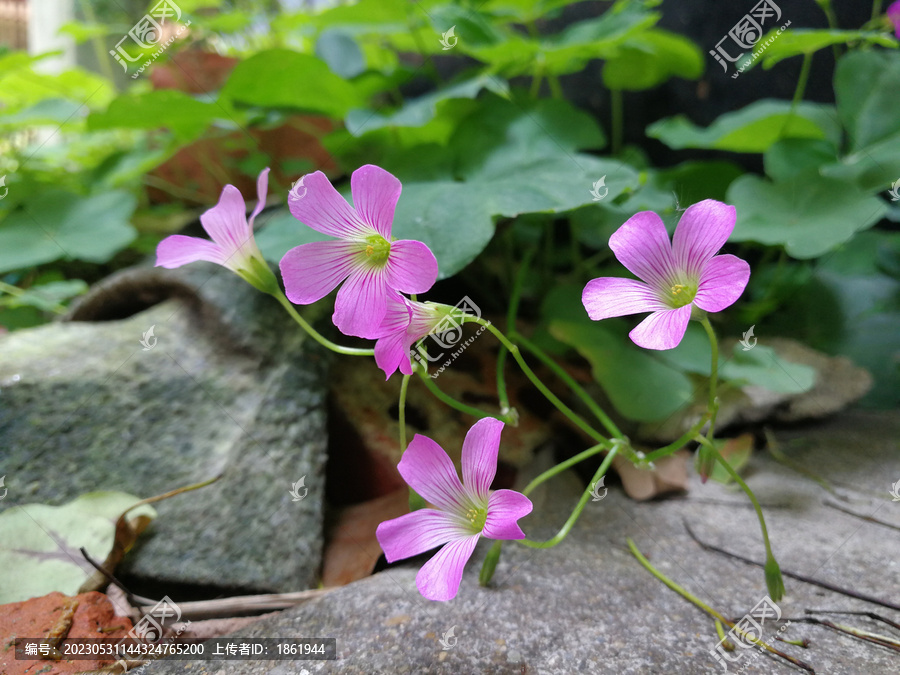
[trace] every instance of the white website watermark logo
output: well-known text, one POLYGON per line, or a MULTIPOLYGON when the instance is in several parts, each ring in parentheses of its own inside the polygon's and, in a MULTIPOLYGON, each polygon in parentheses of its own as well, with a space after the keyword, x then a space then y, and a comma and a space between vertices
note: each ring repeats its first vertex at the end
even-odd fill
POLYGON ((757 343, 757 339, 754 335, 755 324, 750 327, 750 329, 742 334, 742 339, 740 342, 743 351, 748 351, 755 347, 757 343))
POLYGON ((606 197, 609 191, 605 184, 606 175, 603 175, 600 179, 593 183, 593 186, 590 192, 594 201, 600 201, 606 197), (599 191, 602 187, 602 193, 599 191))
POLYGON ((127 74, 129 66, 144 59, 147 50, 154 50, 146 60, 130 78, 135 79, 167 49, 191 24, 189 20, 173 29, 170 24, 177 24, 181 18, 181 10, 173 0, 161 0, 133 26, 131 30, 115 45, 115 50, 108 50, 127 74), (139 47, 140 51, 136 56, 132 56, 121 44, 129 38, 139 47), (167 34, 169 39, 162 41, 167 34))
POLYGON ((1 495, 0 493, 0 500, 4 499, 7 495, 8 491, 8 487, 7 489, 4 484, 5 478, 7 476, 3 475, 5 476, 0 477, 0 488, 4 489, 3 490, 1 495))
POLYGON ((292 484, 292 489, 288 491, 292 496, 292 502, 298 502, 303 500, 308 495, 308 487, 305 486, 305 482, 306 474, 299 479, 299 480, 292 484), (302 487, 302 495, 300 492, 302 487))
POLYGON ((456 46, 458 42, 458 38, 455 34, 455 25, 441 35, 440 43, 442 46, 442 50, 449 50, 456 46))
MULTIPOLYGON (((735 663, 745 655, 745 650, 757 647, 761 644, 769 645, 774 640, 774 636, 761 643, 762 633, 762 627, 766 619, 779 620, 782 614, 780 609, 767 594, 755 607, 739 621, 735 625, 710 653, 723 667, 727 672, 729 663, 735 663)), ((777 632, 782 632, 792 623, 788 620, 777 632)), ((758 648, 753 657, 754 661, 764 649, 758 648)), ((742 671, 751 663, 747 663, 742 671)))
POLYGON ((6 197, 8 193, 8 188, 5 183, 6 179, 6 175, 0 177, 0 188, 3 188, 3 192, 0 195, 0 200, 6 197))
POLYGON ((155 324, 142 334, 142 338, 139 342, 143 347, 143 351, 148 351, 154 348, 157 343, 157 339, 154 334, 155 324))
MULTIPOLYGON (((125 640, 129 639, 147 643, 155 643, 161 639, 166 629, 166 624, 173 624, 181 620, 182 611, 168 596, 165 596, 141 618, 126 635, 120 645, 124 644, 125 640)), ((190 619, 174 633, 173 637, 178 638, 191 623, 190 619)), ((123 667, 123 672, 128 671, 128 661, 120 658, 116 663, 123 667)), ((127 653, 128 647, 115 653, 127 653)))
MULTIPOLYGON (((163 635, 166 623, 172 624, 181 620, 181 609, 166 595, 140 619, 127 634, 126 637, 147 642, 157 642, 163 635)), ((190 622, 179 628, 178 635, 182 632, 190 622)))
POLYGON ((608 489, 604 484, 605 476, 603 476, 598 480, 591 486, 591 490, 592 502, 596 502, 600 501, 607 495, 608 489), (599 495, 599 489, 603 487, 603 493, 599 495))
MULTIPOLYGON (((900 201, 900 177, 897 180, 893 182, 892 187, 889 193, 891 197, 891 201, 895 202, 900 201)), ((0 182, 0 183, 1 186, 4 183, 0 182)))
MULTIPOLYGON (((782 13, 779 7, 771 0, 760 0, 751 10, 738 21, 735 25, 716 45, 715 49, 708 52, 723 66, 723 72, 728 72, 728 62, 734 63, 743 57, 748 49, 753 51, 763 34, 763 27, 767 22, 772 23, 780 21, 782 13), (725 41, 730 39, 741 52, 733 58, 723 45, 725 41)), ((788 21, 770 38, 741 65, 738 72, 733 74, 732 79, 736 78, 745 70, 747 66, 758 58, 762 53, 792 22, 788 21)))
MULTIPOLYGON (((892 489, 890 493, 892 496, 892 501, 896 502, 900 502, 900 479, 892 485, 892 489)), ((0 479, 0 486, 2 486, 2 479, 0 479)))
POLYGON ((304 176, 292 183, 289 193, 289 198, 293 198, 295 200, 300 200, 306 196, 308 189, 303 182, 306 176, 304 176))
POLYGON ((456 626, 455 625, 443 634, 439 641, 443 647, 441 651, 447 651, 455 647, 458 641, 455 631, 456 626))
POLYGON ((443 350, 457 348, 445 359, 446 350, 434 355, 418 349, 414 346, 410 351, 410 357, 418 361, 427 367, 427 361, 436 362, 444 361, 436 371, 428 376, 435 380, 452 362, 462 354, 488 326, 482 324, 474 335, 463 342, 462 315, 469 315, 481 319, 481 309, 466 295, 465 297, 454 306, 454 311, 444 318, 427 334, 439 348, 443 350))

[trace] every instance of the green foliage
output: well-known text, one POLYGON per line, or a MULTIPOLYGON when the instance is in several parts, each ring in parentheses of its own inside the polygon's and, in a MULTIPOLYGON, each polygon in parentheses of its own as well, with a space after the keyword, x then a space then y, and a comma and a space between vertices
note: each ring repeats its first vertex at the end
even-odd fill
MULTIPOLYGON (((547 295, 542 308, 542 315, 553 338, 575 350, 590 363, 595 378, 602 387, 619 413, 630 419, 643 422, 662 421, 696 399, 702 401, 707 394, 707 386, 700 386, 691 376, 709 377, 711 357, 709 342, 699 325, 691 325, 680 345, 672 350, 655 352, 638 348, 626 338, 632 322, 618 319, 595 322, 590 321, 580 301, 581 288, 559 286, 547 295)), ((809 367, 788 362, 778 357, 771 348, 758 345, 752 350, 745 352, 736 344, 732 355, 719 354, 719 376, 726 386, 740 387, 749 384, 780 393, 801 393, 812 388, 815 382, 815 371, 809 367)))
POLYGON ((360 106, 362 102, 354 87, 339 75, 332 72, 324 61, 312 56, 284 49, 273 49, 261 52, 238 64, 220 92, 220 98, 247 105, 276 108, 289 108, 341 118, 352 108, 360 106))
POLYGON ((659 29, 650 29, 627 41, 620 48, 617 54, 606 61, 603 72, 603 81, 606 88, 633 91, 648 89, 658 86, 674 76, 690 79, 697 79, 704 73, 704 54, 690 39, 659 29))
POLYGON ((794 258, 814 258, 822 255, 838 245, 851 239, 856 232, 869 228, 885 215, 887 208, 882 200, 868 195, 852 185, 839 180, 804 173, 789 179, 774 183, 753 175, 744 175, 732 184, 728 192, 728 201, 736 206, 738 214, 737 223, 731 239, 738 241, 754 241, 768 245, 781 245, 794 258))
POLYGON ((840 131, 832 107, 818 104, 802 103, 794 107, 790 102, 768 99, 753 103, 738 111, 723 115, 707 128, 703 129, 693 124, 683 115, 661 120, 649 126, 647 130, 648 136, 658 139, 673 149, 696 148, 723 150, 745 153, 763 153, 775 142, 784 138, 798 138, 827 139, 835 144, 839 143, 840 131))
MULTIPOLYGON (((152 250, 159 237, 179 227, 226 182, 251 184, 261 167, 272 166, 269 203, 284 203, 289 183, 322 164, 323 156, 290 144, 275 162, 266 135, 287 128, 306 132, 327 151, 334 184, 349 199, 349 173, 364 163, 383 165, 404 182, 392 234, 426 242, 438 257, 441 278, 498 279, 504 291, 523 247, 540 243, 540 264, 522 304, 543 339, 584 358, 619 412, 635 421, 661 420, 689 399, 709 367, 702 337, 691 330, 679 349, 648 355, 626 339, 635 318, 590 323, 575 295, 557 290, 601 275, 620 274, 608 246, 609 235, 637 211, 656 210, 671 232, 685 207, 704 199, 724 200, 737 206, 738 221, 731 241, 753 266, 751 288, 730 316, 778 324, 784 311, 793 313, 784 332, 874 364, 869 353, 890 359, 884 347, 897 332, 894 297, 900 264, 876 225, 884 217, 900 219, 882 195, 900 176, 900 60, 895 39, 874 21, 856 30, 789 29, 778 36, 757 59, 766 70, 824 49, 841 51, 834 77, 835 106, 802 101, 764 99, 723 115, 704 128, 674 111, 646 128, 646 136, 682 153, 678 165, 658 169, 637 146, 623 146, 620 125, 612 126, 612 144, 596 119, 563 100, 574 73, 599 72, 595 97, 602 101, 613 91, 648 91, 676 78, 697 80, 705 75, 708 47, 656 26, 666 8, 659 1, 616 0, 600 14, 556 28, 565 0, 489 0, 480 4, 450 0, 360 0, 323 9, 276 10, 276 4, 185 0, 178 4, 191 23, 190 37, 176 39, 145 74, 133 80, 109 57, 95 73, 76 68, 52 76, 41 69, 43 57, 14 52, 0 53, 0 190, 9 190, 0 201, 0 324, 16 328, 49 317, 86 286, 73 276, 96 277, 99 264, 116 267, 152 250), (170 62, 186 48, 186 57, 226 53, 238 63, 220 82, 203 80, 207 66, 170 62), (797 262, 853 258, 856 250, 881 256, 877 271, 797 262), (831 312, 833 341, 792 302, 801 297, 812 307, 831 312), (165 67, 201 94, 158 87, 149 77, 165 67), (729 153, 761 154, 765 176, 745 171, 729 153), (875 288, 879 299, 861 314, 852 299, 875 288), (850 317, 870 332, 867 339, 847 337, 850 317), (590 190, 596 183, 606 190, 599 202, 590 190), (533 307, 559 305, 537 317, 533 307), (198 171, 214 183, 204 189, 198 171), (453 27, 451 45, 440 40, 453 27)), ((779 391, 803 391, 809 375, 781 362, 762 345, 751 352, 722 356, 721 374, 730 385, 763 384, 779 391)), ((259 216, 258 244, 273 264, 290 248, 323 238, 280 208, 259 216)), ((91 20, 66 26, 63 31, 103 55, 106 44, 129 30, 119 23, 91 20)), ((623 103, 626 120, 631 97, 612 96, 623 103)))
MULTIPOLYGON (((778 39, 769 44, 761 58, 764 69, 768 70, 781 61, 788 58, 799 55, 810 55, 820 50, 833 45, 841 45, 851 43, 856 43, 861 46, 875 44, 887 47, 896 47, 898 43, 895 39, 882 33, 863 31, 858 31, 823 29, 798 29, 790 30, 778 35, 778 39)), ((774 34, 771 32, 762 38, 761 43, 765 41, 774 34)))
POLYGON ((74 258, 97 263, 105 262, 135 238, 135 230, 128 222, 135 208, 135 199, 125 191, 112 191, 85 198, 68 192, 50 190, 44 193, 42 200, 12 214, 0 226, 0 273, 43 264, 63 258, 74 258))
POLYGON ((133 95, 125 94, 114 99, 105 111, 92 113, 88 119, 88 130, 98 130, 116 128, 147 129, 165 128, 171 132, 179 142, 186 142, 195 138, 205 131, 216 117, 222 115, 222 111, 215 104, 202 102, 176 90, 156 90, 133 95))

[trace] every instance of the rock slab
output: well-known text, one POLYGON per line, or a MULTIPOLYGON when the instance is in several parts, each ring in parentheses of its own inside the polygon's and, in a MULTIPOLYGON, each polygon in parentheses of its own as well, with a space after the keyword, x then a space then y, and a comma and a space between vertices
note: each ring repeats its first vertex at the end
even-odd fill
POLYGON ((148 497, 221 475, 214 485, 155 504, 159 516, 127 557, 120 573, 152 583, 162 596, 175 583, 237 592, 286 592, 314 587, 321 563, 324 479, 326 453, 324 355, 313 348, 274 300, 260 294, 228 271, 200 266, 182 270, 135 269, 111 279, 92 291, 66 321, 0 336, 0 444, 8 494, 0 508, 36 502, 59 504, 92 490, 111 489, 148 497), (303 476, 307 494, 295 502, 290 489, 303 476))
MULTIPOLYGON (((600 502, 589 502, 575 528, 561 545, 541 551, 507 543, 491 589, 479 588, 476 575, 486 548, 482 543, 466 569, 459 595, 449 603, 429 603, 416 592, 415 575, 424 558, 340 588, 309 604, 268 617, 241 632, 246 637, 336 637, 337 661, 155 662, 146 667, 153 675, 365 673, 538 673, 542 674, 603 673, 632 675, 725 672, 710 654, 719 641, 710 617, 651 576, 628 551, 625 540, 630 537, 659 570, 733 620, 740 619, 767 594, 761 569, 700 548, 686 533, 686 521, 702 540, 761 561, 763 552, 758 523, 742 491, 711 482, 702 486, 692 473, 690 494, 683 498, 641 503, 628 500, 617 485, 600 502)), ((882 522, 871 522, 825 505, 836 498, 814 481, 759 453, 743 472, 766 512, 772 543, 782 568, 896 603, 900 579, 900 501, 891 501, 891 484, 900 477, 900 414, 853 412, 818 425, 777 435, 785 455, 834 484, 842 506, 882 522)), ((897 623, 900 613, 786 577, 787 596, 779 603, 782 620, 764 622, 763 637, 769 640, 785 625, 782 638, 809 640, 808 650, 776 641, 774 645, 828 675, 885 675, 897 673, 897 653, 800 620, 806 609, 873 611, 897 623)), ((583 486, 571 474, 549 483, 553 490, 534 494, 535 512, 523 521, 523 529, 533 539, 550 538, 562 524, 583 486)), ((790 674, 803 671, 779 659, 747 650, 726 672, 790 674)), ((819 614, 822 618, 897 637, 888 626, 858 616, 819 614)))

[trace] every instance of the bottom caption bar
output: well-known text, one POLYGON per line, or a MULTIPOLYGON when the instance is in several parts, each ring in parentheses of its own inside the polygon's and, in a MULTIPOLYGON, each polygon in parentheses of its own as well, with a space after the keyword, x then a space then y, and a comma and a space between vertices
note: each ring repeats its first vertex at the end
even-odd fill
POLYGON ((167 658, 177 660, 336 660, 336 638, 213 638, 209 639, 165 637, 154 641, 148 641, 132 638, 98 638, 66 639, 54 647, 48 639, 34 638, 17 638, 15 645, 15 660, 63 660, 148 659, 167 658))

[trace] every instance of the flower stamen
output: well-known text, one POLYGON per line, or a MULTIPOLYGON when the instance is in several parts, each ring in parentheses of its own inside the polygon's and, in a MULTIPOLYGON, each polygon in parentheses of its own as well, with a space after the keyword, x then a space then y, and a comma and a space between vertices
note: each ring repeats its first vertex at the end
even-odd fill
POLYGON ((483 508, 477 508, 473 507, 468 509, 465 515, 466 520, 468 520, 474 532, 481 532, 485 526, 487 513, 487 509, 483 508))
POLYGON ((374 234, 365 238, 367 243, 364 250, 367 258, 372 264, 379 265, 385 264, 390 254, 391 246, 391 242, 379 234, 374 234))

